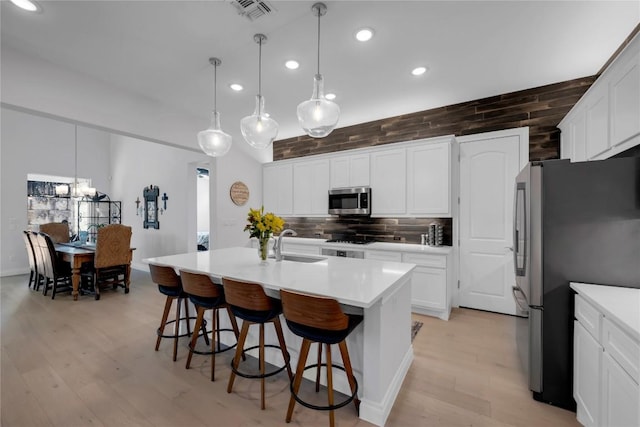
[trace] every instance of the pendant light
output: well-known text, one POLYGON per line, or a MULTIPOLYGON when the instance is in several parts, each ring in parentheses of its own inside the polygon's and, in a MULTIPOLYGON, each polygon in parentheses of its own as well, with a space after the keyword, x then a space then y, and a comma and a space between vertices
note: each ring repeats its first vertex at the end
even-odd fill
POLYGON ((315 3, 312 7, 312 11, 318 18, 318 38, 317 61, 317 72, 314 78, 313 92, 311 99, 300 103, 297 108, 297 115, 299 123, 307 135, 316 138, 324 137, 330 134, 337 124, 340 114, 340 109, 337 104, 325 98, 323 77, 320 73, 320 17, 326 14, 327 8, 324 3, 315 3))
POLYGON ((230 150, 232 143, 232 137, 228 134, 221 130, 220 121, 220 116, 217 110, 216 96, 217 86, 217 67, 222 63, 219 58, 212 57, 208 60, 214 67, 213 109, 210 127, 198 133, 197 137, 199 145, 203 152, 210 156, 215 157, 223 156, 230 150))
POLYGON ((266 43, 267 37, 262 34, 254 34, 254 40, 259 46, 259 86, 258 95, 256 96, 255 109, 252 115, 244 117, 240 122, 241 132, 245 140, 254 148, 263 149, 268 147, 276 138, 278 131, 278 123, 267 115, 264 107, 265 101, 261 94, 261 56, 262 44, 266 43))

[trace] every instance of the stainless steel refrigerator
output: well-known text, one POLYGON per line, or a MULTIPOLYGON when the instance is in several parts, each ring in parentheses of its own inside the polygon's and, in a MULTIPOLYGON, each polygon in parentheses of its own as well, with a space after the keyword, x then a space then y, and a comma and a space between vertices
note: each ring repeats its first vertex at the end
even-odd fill
POLYGON ((514 259, 516 283, 512 291, 519 310, 517 333, 518 352, 529 377, 529 385, 535 399, 575 411, 575 402, 572 396, 573 358, 573 294, 569 287, 570 281, 640 288, 640 156, 588 162, 571 163, 565 160, 555 160, 529 163, 518 175, 515 186, 514 233, 514 259))

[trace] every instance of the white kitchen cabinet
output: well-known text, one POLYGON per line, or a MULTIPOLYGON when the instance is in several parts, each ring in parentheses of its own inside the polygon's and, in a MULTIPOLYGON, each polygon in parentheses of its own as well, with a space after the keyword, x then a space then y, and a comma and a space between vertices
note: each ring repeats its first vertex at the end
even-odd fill
POLYGON ((448 260, 446 255, 421 254, 413 253, 403 253, 402 262, 417 264, 413 272, 412 283, 412 311, 422 314, 436 316, 444 320, 448 320, 451 307, 452 290, 449 284, 452 275, 447 271, 448 260))
POLYGON ((293 169, 290 163, 283 164, 275 163, 263 166, 263 204, 266 212, 272 212, 278 215, 289 215, 293 213, 293 169))
POLYGON ((387 262, 402 262, 402 255, 400 252, 384 251, 378 251, 366 250, 365 253, 365 259, 369 259, 387 262))
POLYGON ((634 322, 626 323, 637 311, 638 296, 635 289, 620 288, 572 283, 571 287, 579 293, 575 298, 574 346, 574 371, 573 394, 577 404, 577 420, 585 426, 640 426, 640 388, 638 384, 640 363, 640 344, 637 320, 635 326, 635 337, 626 332, 621 325, 626 324, 633 328, 634 322), (616 317, 615 312, 620 312, 626 321, 616 317))
POLYGON ((561 122, 558 126, 561 130, 561 157, 574 161, 597 160, 608 158, 640 144, 640 35, 636 35, 619 55, 597 79, 561 122))
POLYGON ((310 216, 315 215, 327 215, 328 211, 329 170, 329 161, 325 159, 323 160, 297 162, 293 164, 293 214, 310 216))
POLYGON ((447 142, 437 142, 407 148, 407 214, 412 215, 425 215, 447 217, 451 216, 451 144, 447 142))
POLYGON ((603 348, 597 341, 577 319, 574 323, 574 368, 573 395, 577 405, 577 420, 586 427, 597 426, 600 419, 600 377, 599 373, 602 361, 603 348))
MULTIPOLYGON (((611 99, 610 106, 611 134, 611 145, 616 146, 632 138, 640 133, 640 48, 636 48, 635 55, 630 55, 630 59, 623 58, 624 61, 612 69, 609 85, 609 91, 611 99)), ((639 36, 636 36, 636 45, 640 44, 639 36)))
POLYGON ((330 188, 353 187, 370 186, 370 163, 369 154, 348 155, 336 157, 331 159, 330 172, 331 170, 330 188))
POLYGON ((594 89, 586 103, 585 118, 585 141, 586 159, 592 159, 608 150, 610 147, 608 135, 609 131, 608 98, 608 89, 606 85, 602 85, 594 89))
POLYGON ((561 137, 563 141, 561 145, 563 150, 560 157, 570 159, 573 161, 582 161, 586 160, 586 111, 584 105, 570 112, 570 116, 568 115, 559 126, 562 130, 561 137))
POLYGON ((372 216, 399 215, 404 215, 406 211, 406 148, 383 150, 372 152, 370 156, 371 162, 371 186, 372 192, 371 196, 372 216))
POLYGON ((600 426, 640 426, 640 393, 639 386, 617 362, 613 359, 609 353, 605 352, 603 354, 601 375, 602 377, 602 389, 601 400, 602 410, 600 426))

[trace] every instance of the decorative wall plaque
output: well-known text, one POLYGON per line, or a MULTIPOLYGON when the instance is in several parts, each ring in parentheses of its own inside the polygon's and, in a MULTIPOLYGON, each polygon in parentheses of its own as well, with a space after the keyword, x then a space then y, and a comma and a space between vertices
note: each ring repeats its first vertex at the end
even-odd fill
POLYGON ((237 181, 232 184, 230 190, 230 197, 234 204, 238 206, 242 206, 245 205, 249 198, 249 190, 247 186, 243 182, 237 181))
POLYGON ((143 191, 144 205, 144 217, 143 226, 145 229, 150 228, 159 229, 158 210, 158 204, 157 200, 159 195, 159 187, 151 185, 149 187, 145 187, 143 191))

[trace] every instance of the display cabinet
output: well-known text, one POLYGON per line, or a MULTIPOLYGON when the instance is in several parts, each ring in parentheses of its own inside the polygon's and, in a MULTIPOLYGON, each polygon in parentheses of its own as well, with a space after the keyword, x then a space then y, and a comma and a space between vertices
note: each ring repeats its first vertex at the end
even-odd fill
POLYGON ((112 224, 121 224, 121 201, 107 201, 79 200, 78 205, 77 226, 78 234, 86 233, 88 242, 95 242, 98 228, 105 225, 112 224))

